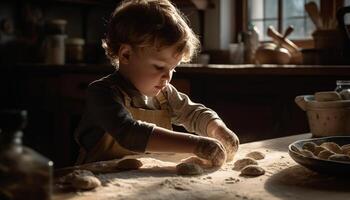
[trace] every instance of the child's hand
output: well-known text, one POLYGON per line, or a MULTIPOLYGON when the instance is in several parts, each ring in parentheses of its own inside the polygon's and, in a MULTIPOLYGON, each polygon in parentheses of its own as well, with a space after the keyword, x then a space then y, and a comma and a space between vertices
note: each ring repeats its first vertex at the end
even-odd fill
POLYGON ((217 129, 216 130, 213 134, 212 137, 217 139, 218 140, 224 145, 227 155, 227 162, 232 161, 238 149, 239 144, 239 140, 235 133, 226 127, 221 127, 217 129))
POLYGON ((238 149, 239 144, 239 140, 235 133, 233 132, 228 128, 226 126, 221 120, 213 120, 208 124, 207 133, 209 137, 215 138, 221 142, 224 146, 227 154, 227 160, 228 162, 232 160, 238 149))
POLYGON ((217 140, 212 138, 206 137, 199 137, 199 139, 196 147, 194 151, 194 154, 201 158, 211 161, 213 167, 220 167, 225 163, 226 159, 226 154, 224 146, 217 140))

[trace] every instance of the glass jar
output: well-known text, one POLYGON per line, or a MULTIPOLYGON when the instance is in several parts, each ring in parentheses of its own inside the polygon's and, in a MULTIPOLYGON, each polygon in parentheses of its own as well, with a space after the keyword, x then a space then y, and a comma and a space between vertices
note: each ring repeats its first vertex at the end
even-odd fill
POLYGON ((23 134, 22 129, 25 127, 27 119, 27 115, 26 111, 10 110, 0 111, 0 126, 1 130, 0 135, 0 199, 8 200, 47 200, 51 199, 52 189, 52 178, 53 162, 31 149, 22 145, 22 141, 21 139, 23 134))
POLYGON ((341 96, 343 100, 350 100, 350 80, 337 80, 336 83, 337 87, 336 85, 335 91, 339 93, 341 96))
POLYGON ((66 54, 67 62, 70 63, 82 63, 84 60, 84 48, 85 40, 81 38, 68 38, 66 41, 66 54))

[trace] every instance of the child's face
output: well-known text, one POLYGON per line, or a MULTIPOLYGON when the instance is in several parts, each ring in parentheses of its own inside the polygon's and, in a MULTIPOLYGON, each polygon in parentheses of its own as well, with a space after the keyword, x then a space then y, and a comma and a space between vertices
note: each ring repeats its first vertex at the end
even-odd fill
POLYGON ((182 56, 181 54, 175 53, 175 46, 171 47, 163 48, 159 50, 150 47, 146 47, 142 49, 133 49, 128 45, 126 45, 121 47, 119 59, 120 65, 119 71, 139 90, 142 94, 150 97, 155 96, 169 83, 172 77, 175 67, 181 62, 182 56))

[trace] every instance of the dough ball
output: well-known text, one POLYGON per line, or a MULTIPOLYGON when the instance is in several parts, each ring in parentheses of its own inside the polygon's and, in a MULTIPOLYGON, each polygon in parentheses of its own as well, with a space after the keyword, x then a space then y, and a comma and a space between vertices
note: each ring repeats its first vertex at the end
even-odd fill
POLYGON ((315 100, 320 102, 331 101, 335 101, 342 100, 342 98, 338 92, 332 91, 325 91, 323 92, 317 92, 314 94, 315 100))
POLYGON ((95 176, 91 171, 85 170, 74 170, 74 171, 63 177, 61 179, 62 182, 67 184, 71 184, 75 189, 81 189, 88 190, 93 189, 101 185, 101 183, 99 179, 95 177, 95 176))
POLYGON ((303 149, 299 152, 302 152, 300 153, 306 157, 312 157, 310 158, 314 157, 314 155, 311 151, 303 149))
POLYGON ((181 163, 176 166, 176 171, 178 175, 198 175, 203 173, 203 168, 198 165, 199 164, 193 163, 181 163))
POLYGON ((256 160, 260 160, 265 158, 265 154, 261 153, 263 152, 255 151, 253 151, 249 153, 245 156, 256 160))
POLYGON ((124 159, 118 162, 116 167, 117 169, 126 170, 134 170, 138 169, 143 165, 142 162, 136 159, 124 159))
POLYGON ((314 155, 317 156, 318 156, 321 151, 326 150, 325 148, 320 146, 316 146, 313 152, 314 155))
POLYGON ((328 150, 338 154, 342 153, 342 151, 339 145, 333 142, 325 142, 320 145, 320 146, 325 148, 328 149, 328 150))
POLYGON ((347 145, 343 145, 341 148, 342 152, 342 154, 346 154, 350 156, 350 144, 345 144, 347 145))
POLYGON ((307 150, 311 152, 314 152, 317 145, 315 143, 311 142, 306 142, 302 147, 302 149, 307 150))
POLYGON ((350 162, 350 156, 342 154, 333 154, 335 155, 331 155, 328 159, 330 160, 337 161, 350 162))
POLYGON ((344 149, 350 148, 350 144, 346 144, 340 147, 343 149, 346 148, 344 149))
POLYGON ((341 95, 342 100, 350 100, 350 89, 345 89, 339 92, 340 97, 341 95))
POLYGON ((252 176, 259 176, 265 174, 265 170, 259 166, 255 165, 248 165, 244 167, 241 172, 241 175, 252 176))
POLYGON ((79 189, 90 190, 100 186, 101 184, 100 180, 94 176, 85 176, 83 177, 77 177, 73 179, 71 183, 74 188, 79 189))
POLYGON ((318 155, 319 158, 327 160, 330 156, 335 154, 335 153, 326 149, 326 150, 321 151, 318 155))
POLYGON ((245 166, 250 165, 258 165, 257 161, 251 158, 242 158, 244 159, 240 159, 235 162, 234 165, 233 169, 236 170, 240 170, 244 168, 245 166))

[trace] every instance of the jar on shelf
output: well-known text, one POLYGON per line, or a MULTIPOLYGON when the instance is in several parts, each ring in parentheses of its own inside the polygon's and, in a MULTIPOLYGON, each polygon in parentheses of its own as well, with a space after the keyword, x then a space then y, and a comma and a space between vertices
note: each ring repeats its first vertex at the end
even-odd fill
POLYGON ((336 85, 335 91, 339 93, 341 95, 342 99, 346 100, 350 100, 350 80, 337 80, 336 83, 337 87, 336 85))
POLYGON ((65 41, 67 36, 66 33, 66 29, 67 21, 63 19, 53 19, 46 22, 45 32, 46 34, 45 38, 43 42, 43 49, 44 61, 46 64, 55 65, 61 65, 65 64, 65 41))
POLYGON ((81 38, 68 38, 66 41, 66 58, 68 63, 82 63, 84 60, 84 48, 85 40, 81 38))
POLYGON ((46 34, 51 35, 64 34, 62 35, 66 34, 66 29, 67 21, 63 19, 53 19, 46 22, 46 34))
POLYGON ((21 139, 23 134, 22 130, 25 128, 27 120, 27 112, 19 110, 2 110, 0 113, 0 126, 1 130, 0 135, 0 199, 32 200, 47 200, 51 199, 52 189, 52 178, 53 162, 38 153, 30 148, 23 145, 21 139))

